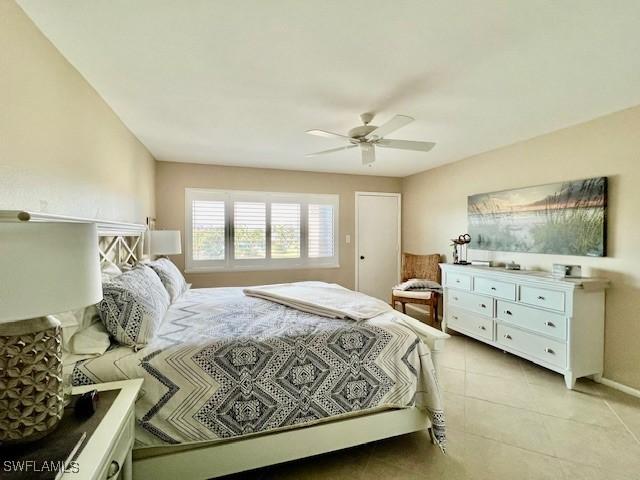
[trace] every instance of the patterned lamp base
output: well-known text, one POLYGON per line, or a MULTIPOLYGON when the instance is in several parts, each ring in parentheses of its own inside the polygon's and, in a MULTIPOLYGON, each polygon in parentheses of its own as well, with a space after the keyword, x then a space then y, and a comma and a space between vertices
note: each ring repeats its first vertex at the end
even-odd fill
POLYGON ((52 316, 0 324, 0 445, 33 441, 44 437, 54 429, 61 418, 64 410, 62 373, 62 331, 60 323, 52 316))

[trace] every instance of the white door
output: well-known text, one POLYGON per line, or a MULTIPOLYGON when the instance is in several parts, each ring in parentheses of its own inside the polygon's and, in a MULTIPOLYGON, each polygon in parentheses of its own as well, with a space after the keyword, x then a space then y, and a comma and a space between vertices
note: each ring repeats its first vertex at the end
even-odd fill
POLYGON ((399 282, 400 240, 400 206, 401 198, 399 194, 356 192, 356 290, 385 301, 389 304, 392 287, 399 282))

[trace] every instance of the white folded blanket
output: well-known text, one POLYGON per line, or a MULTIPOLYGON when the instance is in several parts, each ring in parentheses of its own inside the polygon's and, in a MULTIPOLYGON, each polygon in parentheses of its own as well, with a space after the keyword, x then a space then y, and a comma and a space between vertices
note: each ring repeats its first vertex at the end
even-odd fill
POLYGON ((264 286, 248 287, 242 290, 245 295, 269 300, 302 311, 332 318, 347 318, 355 320, 366 320, 391 310, 390 306, 382 301, 361 293, 349 290, 339 285, 320 282, 298 282, 297 283, 268 285, 264 286))

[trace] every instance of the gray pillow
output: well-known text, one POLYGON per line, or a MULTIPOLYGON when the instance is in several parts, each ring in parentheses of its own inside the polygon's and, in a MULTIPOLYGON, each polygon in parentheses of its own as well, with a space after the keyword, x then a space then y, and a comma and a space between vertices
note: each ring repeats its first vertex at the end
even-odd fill
POLYGON ((137 349, 143 347, 152 339, 168 308, 170 302, 168 294, 157 275, 149 267, 139 265, 131 270, 103 283, 103 299, 98 305, 100 316, 108 332, 121 344, 133 347, 137 349))
POLYGON ((155 271, 169 294, 171 302, 173 302, 189 288, 183 276, 175 264, 168 259, 164 258, 159 259, 146 264, 155 271))

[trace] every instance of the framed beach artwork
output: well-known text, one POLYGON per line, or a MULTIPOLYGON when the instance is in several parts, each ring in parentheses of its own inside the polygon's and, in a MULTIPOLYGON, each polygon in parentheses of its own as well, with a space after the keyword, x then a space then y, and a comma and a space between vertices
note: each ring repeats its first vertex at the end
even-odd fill
POLYGON ((585 256, 606 256, 606 248, 607 176, 580 180, 570 181, 489 193, 476 194, 468 197, 468 214, 469 232, 472 238, 470 248, 485 250, 539 253, 585 256))

